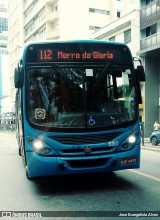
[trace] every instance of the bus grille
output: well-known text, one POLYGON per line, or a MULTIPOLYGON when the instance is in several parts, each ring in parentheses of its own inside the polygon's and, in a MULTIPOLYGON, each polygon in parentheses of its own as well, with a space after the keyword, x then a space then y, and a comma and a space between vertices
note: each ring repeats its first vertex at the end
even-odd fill
MULTIPOLYGON (((77 153, 82 154, 83 153, 84 155, 84 149, 83 148, 77 149, 72 149, 74 148, 70 149, 63 149, 62 152, 66 154, 66 153, 69 154, 76 154, 77 153)), ((98 153, 102 152, 104 152, 102 153, 107 152, 112 150, 112 147, 99 147, 95 148, 92 148, 92 153, 97 153, 98 151, 98 153)), ((91 154, 87 154, 89 155, 85 155, 87 156, 91 156, 91 154)))
POLYGON ((123 133, 121 132, 118 132, 114 133, 101 134, 87 135, 78 135, 56 136, 50 136, 51 139, 56 140, 56 141, 61 143, 64 144, 72 145, 77 144, 75 145, 86 144, 96 144, 101 143, 108 142, 114 139, 123 133))

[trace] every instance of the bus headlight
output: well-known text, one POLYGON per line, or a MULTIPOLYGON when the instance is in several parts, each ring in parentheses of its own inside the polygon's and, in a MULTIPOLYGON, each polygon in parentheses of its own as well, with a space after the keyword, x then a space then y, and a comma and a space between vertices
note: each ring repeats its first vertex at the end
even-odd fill
POLYGON ((136 137, 134 135, 130 135, 128 138, 128 142, 131 144, 132 144, 136 142, 136 137))
POLYGON ((52 148, 42 141, 41 140, 37 140, 33 142, 32 145, 34 152, 40 155, 45 156, 53 156, 57 155, 56 151, 52 148))
POLYGON ((137 140, 135 135, 131 134, 133 135, 130 135, 122 145, 123 150, 128 150, 134 147, 134 143, 135 144, 137 140))
POLYGON ((33 142, 33 145, 36 150, 37 148, 37 150, 42 148, 43 146, 43 142, 41 141, 37 141, 33 142))

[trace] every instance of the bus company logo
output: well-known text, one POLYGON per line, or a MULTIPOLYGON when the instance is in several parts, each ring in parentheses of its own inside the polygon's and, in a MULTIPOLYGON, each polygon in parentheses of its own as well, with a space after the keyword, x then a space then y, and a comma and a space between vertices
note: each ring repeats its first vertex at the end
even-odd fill
POLYGON ((84 152, 87 154, 91 153, 92 152, 92 148, 89 146, 88 146, 84 148, 84 152))
POLYGON ((35 118, 38 119, 44 119, 46 117, 46 113, 45 109, 40 108, 36 108, 38 109, 35 109, 35 118))

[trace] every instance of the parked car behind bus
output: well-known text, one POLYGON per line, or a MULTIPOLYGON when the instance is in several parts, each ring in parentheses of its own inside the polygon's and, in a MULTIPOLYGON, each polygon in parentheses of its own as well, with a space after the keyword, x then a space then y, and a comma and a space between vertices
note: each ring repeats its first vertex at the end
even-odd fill
POLYGON ((150 141, 152 144, 153 145, 158 145, 159 142, 160 144, 160 132, 158 129, 157 131, 153 131, 150 137, 150 141))

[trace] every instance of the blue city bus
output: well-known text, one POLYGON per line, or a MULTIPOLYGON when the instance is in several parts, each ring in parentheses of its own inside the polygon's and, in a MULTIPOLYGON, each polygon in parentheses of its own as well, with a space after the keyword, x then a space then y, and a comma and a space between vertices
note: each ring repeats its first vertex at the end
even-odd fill
POLYGON ((122 43, 110 42, 95 40, 74 40, 72 41, 59 41, 29 42, 24 47, 22 58, 15 69, 14 80, 16 91, 16 135, 18 143, 19 155, 22 156, 26 172, 27 178, 30 179, 37 177, 98 172, 110 172, 125 169, 140 168, 140 132, 139 105, 141 101, 140 81, 145 82, 145 75, 140 59, 138 64, 135 68, 134 60, 128 47, 122 43))

